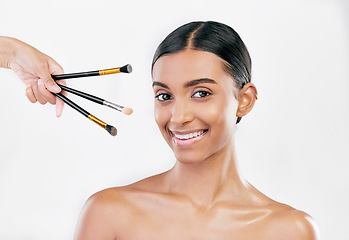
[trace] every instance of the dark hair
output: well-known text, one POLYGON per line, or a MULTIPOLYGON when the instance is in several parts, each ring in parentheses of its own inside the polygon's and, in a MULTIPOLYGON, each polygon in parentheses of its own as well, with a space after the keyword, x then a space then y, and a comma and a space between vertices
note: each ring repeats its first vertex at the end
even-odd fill
MULTIPOLYGON (((224 69, 235 81, 236 86, 240 89, 247 83, 251 82, 251 60, 247 49, 244 43, 236 31, 230 27, 224 24, 212 21, 201 22, 192 22, 184 25, 171 32, 159 45, 154 55, 152 63, 152 71, 155 63, 161 56, 176 53, 185 49, 201 50, 215 54, 224 60, 224 69)), ((242 119, 238 116, 237 123, 242 119)))

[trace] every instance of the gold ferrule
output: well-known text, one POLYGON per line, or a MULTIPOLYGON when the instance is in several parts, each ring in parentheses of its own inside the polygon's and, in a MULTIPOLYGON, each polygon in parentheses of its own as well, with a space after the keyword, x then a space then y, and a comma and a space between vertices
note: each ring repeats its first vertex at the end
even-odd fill
POLYGON ((90 114, 88 117, 89 119, 96 123, 103 128, 106 129, 107 124, 101 120, 90 114))
POLYGON ((99 75, 106 75, 111 74, 120 73, 120 68, 111 68, 113 69, 109 69, 99 70, 99 75))

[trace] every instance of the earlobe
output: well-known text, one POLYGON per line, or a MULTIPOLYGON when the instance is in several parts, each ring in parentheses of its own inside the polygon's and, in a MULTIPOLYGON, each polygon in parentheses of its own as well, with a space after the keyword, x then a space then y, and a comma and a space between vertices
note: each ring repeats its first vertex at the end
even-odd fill
POLYGON ((241 117, 244 116, 251 111, 257 99, 257 90, 253 83, 248 83, 244 85, 244 86, 239 92, 238 99, 239 103, 238 104, 238 108, 236 114, 237 117, 241 117))

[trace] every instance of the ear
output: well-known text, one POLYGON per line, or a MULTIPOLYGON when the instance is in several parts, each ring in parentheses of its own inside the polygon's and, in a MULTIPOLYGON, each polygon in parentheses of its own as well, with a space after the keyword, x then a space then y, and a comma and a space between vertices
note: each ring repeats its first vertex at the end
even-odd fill
POLYGON ((257 90, 253 83, 246 83, 243 88, 239 91, 238 100, 239 101, 237 110, 236 115, 237 117, 241 117, 244 116, 251 111, 257 99, 257 90))

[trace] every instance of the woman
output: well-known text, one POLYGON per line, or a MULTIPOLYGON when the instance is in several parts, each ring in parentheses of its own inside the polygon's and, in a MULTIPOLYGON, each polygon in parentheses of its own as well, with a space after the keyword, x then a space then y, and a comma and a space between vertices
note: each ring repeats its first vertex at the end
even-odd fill
POLYGON ((307 214, 270 199, 257 190, 242 177, 237 169, 234 142, 235 125, 253 108, 257 95, 257 90, 251 82, 251 63, 248 51, 239 36, 232 28, 218 22, 192 22, 177 29, 166 37, 159 46, 153 59, 152 70, 153 85, 155 100, 155 119, 163 136, 173 151, 177 160, 175 166, 167 172, 153 176, 127 186, 107 189, 92 195, 84 206, 74 239, 82 240, 115 239, 239 239, 282 239, 303 240, 318 239, 316 228, 312 220, 307 214))

